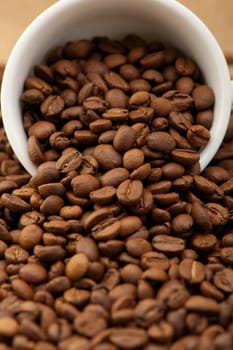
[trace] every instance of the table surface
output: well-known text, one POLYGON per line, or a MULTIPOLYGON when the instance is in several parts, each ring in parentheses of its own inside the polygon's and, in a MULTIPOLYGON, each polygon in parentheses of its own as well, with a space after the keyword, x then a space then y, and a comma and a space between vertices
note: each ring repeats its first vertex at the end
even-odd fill
MULTIPOLYGON (((0 31, 1 35, 0 46, 0 63, 5 63, 15 43, 21 34, 31 21, 45 9, 57 1, 53 0, 39 0, 35 1, 29 0, 6 0, 8 1, 0 0, 0 31)), ((215 36, 223 50, 228 53, 233 53, 233 0, 180 0, 180 2, 184 4, 200 17, 202 20, 209 28, 215 36)))

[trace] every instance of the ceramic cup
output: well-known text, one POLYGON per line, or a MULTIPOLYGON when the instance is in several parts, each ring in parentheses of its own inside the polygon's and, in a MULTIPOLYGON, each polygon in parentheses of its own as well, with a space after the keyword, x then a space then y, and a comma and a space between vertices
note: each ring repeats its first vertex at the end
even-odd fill
POLYGON ((205 168, 214 156, 222 141, 228 124, 232 105, 233 87, 228 68, 222 50, 213 35, 200 19, 188 9, 177 1, 173 0, 81 0, 61 0, 47 9, 32 22, 18 40, 10 56, 6 66, 2 84, 1 98, 3 122, 7 136, 12 147, 19 160, 28 172, 32 174, 36 173, 36 167, 29 159, 27 149, 27 138, 22 121, 22 113, 19 98, 22 91, 25 79, 29 74, 36 63, 40 63, 48 51, 58 45, 73 40, 88 38, 99 35, 107 36, 111 38, 120 38, 129 33, 138 34, 146 39, 159 40, 169 45, 176 47, 197 63, 203 75, 205 82, 213 89, 215 96, 214 117, 211 129, 211 139, 207 146, 200 153, 200 161, 201 169, 205 168))

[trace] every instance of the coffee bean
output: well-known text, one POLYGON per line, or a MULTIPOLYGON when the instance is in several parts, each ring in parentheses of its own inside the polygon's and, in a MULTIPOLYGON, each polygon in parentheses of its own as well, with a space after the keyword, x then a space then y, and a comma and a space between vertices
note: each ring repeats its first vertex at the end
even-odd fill
POLYGON ((190 297, 186 303, 185 306, 188 311, 193 311, 207 313, 211 313, 215 314, 219 312, 219 305, 215 300, 205 297, 199 295, 195 295, 195 296, 190 297))
POLYGON ((0 318, 0 335, 3 336, 7 337, 11 337, 15 335, 19 332, 19 325, 16 319, 12 317, 8 316, 5 316, 0 318))
POLYGON ((110 145, 106 145, 100 145, 96 146, 94 151, 94 155, 97 160, 103 168, 105 170, 110 170, 117 167, 120 167, 122 163, 122 158, 120 154, 110 145))
POLYGON ((66 274, 68 278, 74 281, 80 280, 79 279, 83 276, 84 276, 87 271, 88 267, 88 260, 87 256, 83 253, 78 253, 72 257, 69 261, 66 267, 66 274))
POLYGON ((1 317, 14 319, 18 328, 11 334, 2 334, 4 343, 15 348, 61 350, 77 348, 88 349, 179 349, 231 348, 232 280, 232 232, 231 228, 233 204, 231 197, 232 190, 231 169, 231 124, 218 154, 204 172, 200 173, 200 148, 208 143, 211 132, 214 98, 212 90, 207 86, 195 62, 176 50, 156 41, 149 43, 135 35, 127 35, 122 41, 99 37, 67 43, 52 50, 44 62, 33 68, 33 76, 26 78, 21 98, 24 125, 28 138, 28 153, 38 167, 36 175, 27 177, 9 148, 4 132, 0 129, 1 150, 0 154, 1 200, 0 241, 0 281, 1 317))
POLYGON ((132 206, 138 204, 142 195, 143 191, 143 186, 141 181, 139 180, 124 180, 117 188, 116 194, 120 203, 127 206, 132 206))
POLYGON ((170 152, 175 148, 176 144, 173 138, 167 133, 158 131, 159 132, 154 132, 150 134, 147 138, 147 143, 150 149, 155 150, 153 151, 170 152))
POLYGON ((115 149, 119 152, 124 152, 131 148, 134 144, 136 140, 136 131, 132 128, 126 125, 122 125, 117 131, 113 141, 113 145, 115 149))
POLYGON ((193 89, 192 95, 194 99, 194 103, 197 110, 204 110, 208 108, 212 107, 212 106, 214 102, 214 96, 213 92, 211 88, 205 85, 200 85, 193 89))
POLYGON ((158 251, 170 254, 177 253, 183 251, 185 247, 185 243, 183 239, 164 235, 158 235, 153 238, 152 243, 153 247, 158 251))
POLYGON ((183 278, 189 283, 193 284, 202 282, 205 278, 205 269, 203 264, 198 261, 196 261, 188 258, 183 260, 182 261, 179 266, 179 272, 182 278, 183 278))
POLYGON ((100 241, 104 240, 103 241, 115 239, 119 234, 121 229, 120 221, 110 218, 103 221, 102 221, 92 228, 92 234, 95 239, 95 240, 100 241))
POLYGON ((28 250, 33 249, 36 245, 40 243, 42 236, 42 230, 38 225, 34 224, 29 224, 22 229, 19 236, 19 243, 23 248, 28 250))
POLYGON ((78 196, 82 197, 86 197, 90 194, 89 193, 99 188, 99 180, 95 177, 92 175, 88 174, 84 174, 82 175, 78 175, 74 177, 71 181, 71 185, 73 189, 75 195, 78 196))
POLYGON ((224 292, 231 293, 233 289, 232 278, 232 270, 228 268, 226 268, 222 270, 216 272, 214 276, 214 282, 217 288, 218 288, 224 292))
POLYGON ((47 278, 47 272, 45 268, 41 265, 36 263, 27 263, 21 268, 19 272, 20 276, 25 282, 37 284, 43 282, 45 282, 47 278))
POLYGON ((132 148, 124 153, 123 159, 123 163, 124 167, 131 171, 136 169, 143 165, 144 161, 144 155, 143 151, 136 148, 132 148))
POLYGON ((117 346, 122 347, 126 347, 124 348, 128 349, 142 348, 142 346, 146 345, 148 338, 146 332, 142 329, 134 327, 128 329, 117 327, 119 328, 113 328, 110 334, 110 338, 111 342, 117 346))
POLYGON ((197 124, 197 125, 192 126, 188 129, 187 134, 187 138, 188 140, 193 146, 198 147, 205 146, 208 142, 210 138, 210 134, 209 132, 204 126, 200 125, 197 124))

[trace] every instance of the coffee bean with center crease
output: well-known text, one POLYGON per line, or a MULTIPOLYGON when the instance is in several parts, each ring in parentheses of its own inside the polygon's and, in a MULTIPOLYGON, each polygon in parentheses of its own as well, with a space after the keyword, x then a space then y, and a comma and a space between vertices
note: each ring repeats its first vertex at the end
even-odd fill
POLYGON ((143 193, 143 185, 141 181, 139 180, 124 180, 117 188, 116 194, 120 203, 126 206, 133 206, 138 204, 143 193))

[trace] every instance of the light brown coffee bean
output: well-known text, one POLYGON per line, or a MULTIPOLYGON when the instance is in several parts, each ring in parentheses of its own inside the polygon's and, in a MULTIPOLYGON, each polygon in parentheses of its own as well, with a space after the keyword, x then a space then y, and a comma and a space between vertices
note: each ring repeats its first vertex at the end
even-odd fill
POLYGON ((140 238, 129 238, 126 242, 126 248, 128 252, 128 253, 134 257, 139 258, 144 254, 152 251, 152 247, 150 243, 144 239, 140 238))
POLYGON ((0 318, 0 335, 3 336, 8 337, 12 337, 18 333, 19 331, 19 325, 16 319, 12 317, 8 316, 4 316, 0 318))
POLYGON ((90 192, 91 192, 99 188, 99 181, 97 178, 92 175, 88 174, 84 174, 82 175, 78 175, 74 177, 71 181, 71 185, 73 189, 73 191, 76 196, 85 197, 89 196, 90 192))
POLYGON ((204 146, 209 142, 210 138, 210 132, 204 126, 200 125, 197 124, 190 127, 187 132, 187 138, 190 143, 195 147, 200 147, 204 146))
POLYGON ((202 282, 205 278, 205 268, 203 264, 201 262, 186 258, 187 259, 182 260, 180 264, 179 265, 179 272, 180 276, 186 280, 189 283, 193 284, 202 282))
POLYGON ((200 295, 194 295, 196 296, 191 296, 186 303, 185 306, 188 311, 193 311, 197 312, 210 313, 214 314, 219 313, 220 308, 218 303, 214 300, 200 295))
POLYGON ((144 161, 144 152, 141 150, 137 148, 131 148, 131 149, 126 151, 123 156, 123 163, 124 167, 131 171, 136 169, 143 165, 144 161))
POLYGON ((123 153, 132 148, 136 141, 136 132, 132 127, 125 125, 121 125, 123 126, 120 126, 115 135, 113 141, 113 145, 116 150, 123 153))
POLYGON ((111 145, 103 144, 95 147, 94 154, 95 157, 100 164, 103 169, 106 170, 110 170, 114 168, 120 167, 122 164, 122 157, 111 145))
POLYGON ((71 257, 66 266, 66 273, 67 277, 73 281, 77 281, 78 280, 85 275, 88 269, 88 265, 89 261, 87 256, 83 253, 77 253, 71 257))
POLYGON ((147 343, 148 337, 145 331, 145 330, 138 328, 134 327, 129 329, 121 328, 117 327, 119 328, 113 328, 110 334, 110 338, 111 342, 117 346, 121 347, 125 347, 125 349, 129 349, 142 348, 147 343))
POLYGON ((27 263, 20 269, 19 274, 22 279, 26 282, 36 284, 41 283, 46 281, 47 277, 47 272, 45 268, 40 264, 34 263, 27 263))
POLYGON ((112 186, 105 186, 101 188, 94 191, 90 192, 90 199, 94 202, 101 205, 105 205, 110 204, 114 201, 116 194, 116 189, 112 186))
POLYGON ((143 193, 143 186, 141 181, 139 180, 124 180, 117 188, 116 194, 120 203, 127 206, 132 206, 138 204, 143 193))
POLYGON ((164 253, 170 254, 174 254, 179 253, 183 251, 185 247, 185 242, 184 240, 180 238, 172 237, 164 235, 157 235, 159 236, 154 236, 152 242, 152 246, 157 250, 164 253))
POLYGON ((128 170, 122 167, 116 167, 104 173, 100 178, 100 179, 102 186, 109 186, 118 187, 118 185, 129 178, 129 174, 128 170))
POLYGON ((25 249, 29 250, 33 249, 36 245, 40 243, 42 236, 43 231, 42 230, 38 225, 34 224, 30 224, 26 226, 20 231, 19 240, 19 244, 25 249))

